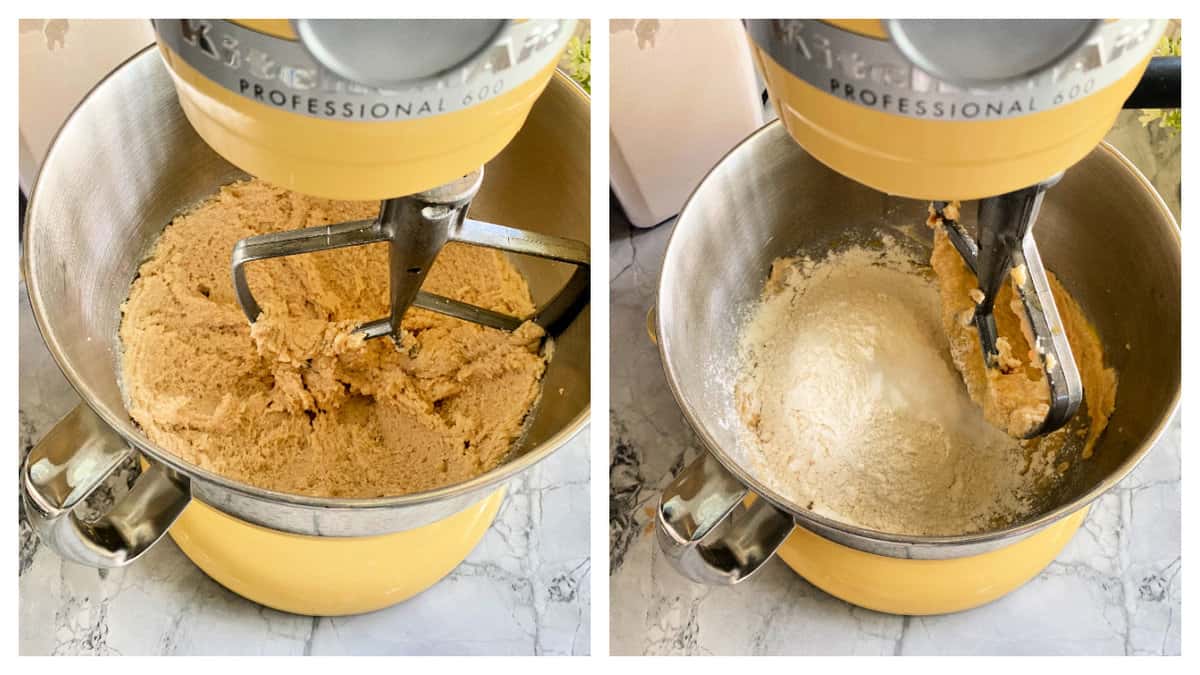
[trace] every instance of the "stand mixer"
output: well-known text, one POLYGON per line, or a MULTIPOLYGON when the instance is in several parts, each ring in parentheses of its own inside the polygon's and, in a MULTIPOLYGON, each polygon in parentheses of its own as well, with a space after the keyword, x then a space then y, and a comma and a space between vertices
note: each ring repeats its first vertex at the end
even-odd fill
POLYGON ((780 116, 733 148, 702 180, 678 216, 664 255, 655 302, 653 332, 669 387, 703 451, 662 489, 656 515, 656 538, 666 560, 687 579, 710 585, 735 585, 751 577, 776 557, 819 589, 855 605, 892 614, 925 615, 960 611, 992 601, 1027 583, 1059 555, 1099 497, 1128 475, 1163 433, 1179 402, 1180 237, 1176 219, 1131 161, 1102 141, 1121 107, 1178 108, 1179 60, 1149 58, 1167 22, 1151 20, 1037 22, 1001 21, 745 20, 751 50, 780 116), (1030 435, 1062 427, 1084 397, 1041 261, 1040 248, 1069 283, 1073 299, 1086 309, 1122 386, 1122 399, 1089 462, 1073 462, 1025 516, 977 530, 926 535, 870 529, 826 515, 782 492, 754 465, 739 431, 740 404, 728 385, 741 375, 740 324, 723 308, 747 306, 762 299, 762 280, 778 258, 828 250, 851 239, 872 240, 880 226, 902 229, 923 220, 940 229, 978 279, 967 318, 978 330, 983 358, 993 362, 1000 345, 990 323, 997 290, 1009 282, 1028 324, 1026 335, 1056 397, 1030 435), (973 230, 957 200, 979 200, 973 230), (727 264, 698 270, 693 261, 718 254, 727 264), (1041 212, 1039 240, 1031 233, 1041 212))
POLYGON ((930 225, 941 225, 980 283, 973 316, 987 369, 1002 368, 993 310, 997 294, 1010 275, 1025 312, 1033 363, 1043 368, 1050 392, 1045 419, 1029 428, 1026 437, 1042 435, 1062 427, 1073 417, 1085 395, 1032 231, 1043 197, 1064 172, 1100 142, 1141 76, 1166 25, 1166 20, 902 20, 745 20, 754 56, 788 133, 817 159, 845 176, 888 194, 931 201, 930 225), (978 199, 977 232, 973 237, 949 199, 978 199))
POLYGON ((261 235, 240 241, 233 250, 232 271, 237 300, 252 324, 262 313, 246 279, 246 264, 258 260, 382 242, 389 243, 390 315, 364 324, 358 329, 367 340, 389 334, 399 339, 403 315, 411 305, 511 332, 531 320, 553 335, 587 299, 588 245, 583 242, 468 219, 466 215, 483 179, 482 165, 502 149, 522 125, 531 105, 545 86, 576 22, 568 20, 193 20, 154 20, 159 47, 176 83, 181 105, 197 132, 216 151, 247 172, 287 188, 334 199, 384 199, 377 219, 261 235), (419 290, 442 246, 453 241, 573 264, 576 272, 554 298, 527 317, 513 317, 419 290))
POLYGON ((432 586, 462 562, 489 529, 505 498, 508 483, 568 443, 588 423, 590 383, 587 271, 590 99, 555 65, 574 21, 274 21, 155 20, 157 42, 128 59, 91 90, 59 130, 31 194, 23 235, 23 264, 31 308, 49 352, 82 400, 29 451, 21 469, 24 512, 40 540, 65 560, 101 569, 130 565, 169 534, 181 551, 210 577, 245 598, 283 611, 326 616, 361 613, 398 603, 432 586), (537 321, 554 351, 541 377, 542 396, 506 461, 481 475, 426 491, 371 498, 322 497, 265 490, 192 464, 152 442, 131 418, 120 378, 119 324, 132 280, 166 225, 178 214, 249 173, 294 191, 340 200, 382 200, 377 218, 241 240, 229 253, 237 298, 252 323, 261 314, 244 270, 257 259, 370 243, 389 244, 389 316, 364 316, 358 330, 367 338, 398 334, 404 312, 414 305, 506 330, 537 321), (423 292, 420 285, 444 244, 454 241, 524 254, 516 264, 539 307, 529 316, 507 316, 423 292), (467 218, 472 204, 499 222, 526 223, 537 233, 467 218))

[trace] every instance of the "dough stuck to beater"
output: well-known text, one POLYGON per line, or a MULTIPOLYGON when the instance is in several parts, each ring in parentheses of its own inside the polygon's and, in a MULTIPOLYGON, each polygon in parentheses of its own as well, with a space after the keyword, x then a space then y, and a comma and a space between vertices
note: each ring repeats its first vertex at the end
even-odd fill
MULTIPOLYGON (((973 315, 978 282, 933 213, 928 223, 935 229, 931 264, 939 283, 943 326, 950 344, 950 353, 971 397, 983 410, 987 420, 1015 438, 1024 438, 1041 424, 1049 409, 1050 387, 1045 375, 1042 356, 1033 348, 1032 332, 1016 286, 1028 272, 1022 268, 1013 269, 997 295, 994 312, 998 335, 999 368, 985 368, 977 327, 963 318, 973 315)), ((1048 271, 1047 277, 1083 383, 1086 409, 1091 421, 1081 456, 1087 458, 1091 456, 1098 438, 1105 428, 1115 406, 1116 372, 1104 365, 1104 352, 1098 334, 1088 321, 1078 304, 1053 273, 1048 271)))

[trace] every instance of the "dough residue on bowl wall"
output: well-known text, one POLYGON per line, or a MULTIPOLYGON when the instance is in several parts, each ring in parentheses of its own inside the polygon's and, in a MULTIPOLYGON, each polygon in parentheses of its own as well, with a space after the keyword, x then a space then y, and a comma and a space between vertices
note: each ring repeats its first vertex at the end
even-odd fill
POLYGON ((989 422, 968 394, 950 356, 950 346, 942 324, 938 285, 924 259, 882 234, 882 246, 854 246, 820 259, 782 258, 774 262, 760 301, 741 330, 739 349, 741 372, 734 396, 743 425, 739 435, 754 474, 788 500, 834 520, 889 533, 916 535, 956 535, 992 529, 1028 516, 1061 474, 1069 448, 1078 449, 1078 431, 1087 427, 1086 419, 1043 438, 1020 442, 989 422))
MULTIPOLYGON (((272 490, 318 496, 355 497, 394 496, 459 482, 491 470, 505 459, 539 393, 546 362, 541 350, 542 329, 531 323, 510 334, 412 307, 405 315, 400 345, 388 338, 365 341, 352 333, 355 326, 388 314, 388 261, 386 244, 357 247, 251 263, 246 276, 264 312, 252 328, 236 302, 229 271, 231 251, 239 239, 268 232, 374 218, 378 202, 338 202, 292 193, 255 179, 231 185, 171 222, 132 284, 120 327, 123 384, 133 418, 152 441, 185 460, 230 478, 272 490)), ((500 251, 451 243, 435 261, 423 289, 520 317, 533 311, 527 283, 500 251)))

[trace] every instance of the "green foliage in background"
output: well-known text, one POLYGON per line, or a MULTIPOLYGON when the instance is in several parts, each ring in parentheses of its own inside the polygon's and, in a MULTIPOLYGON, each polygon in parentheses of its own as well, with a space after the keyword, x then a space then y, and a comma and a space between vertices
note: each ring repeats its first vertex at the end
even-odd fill
MULTIPOLYGON (((1168 129, 1171 134, 1179 133, 1181 129, 1181 109, 1164 110, 1160 109, 1149 109, 1143 111, 1139 119, 1143 126, 1147 126, 1157 120, 1158 126, 1168 129)), ((1157 56, 1181 56, 1181 37, 1172 38, 1164 37, 1160 42, 1156 52, 1157 56)))
POLYGON ((572 37, 568 43, 564 57, 564 66, 570 75, 590 93, 590 52, 591 40, 589 35, 586 40, 582 40, 578 37, 572 37))

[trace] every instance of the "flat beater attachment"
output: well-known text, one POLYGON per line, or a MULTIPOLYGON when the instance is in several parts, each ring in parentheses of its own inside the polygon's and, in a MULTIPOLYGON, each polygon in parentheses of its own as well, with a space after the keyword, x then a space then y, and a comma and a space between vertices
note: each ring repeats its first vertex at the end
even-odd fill
POLYGON ((953 244, 977 278, 984 298, 976 306, 973 320, 978 331, 987 368, 998 368, 997 331, 993 312, 996 297, 1011 270, 1021 270, 1013 275, 1034 339, 1033 348, 1041 355, 1044 369, 1050 388, 1050 408, 1042 424, 1031 433, 1030 437, 1047 434, 1065 425, 1076 414, 1083 397, 1082 384, 1032 231, 1046 190, 1062 178, 1060 174, 1044 182, 999 196, 982 199, 978 204, 978 239, 973 238, 956 218, 946 217, 956 215, 946 202, 934 202, 933 206, 953 244))
POLYGON ((410 305, 510 332, 531 319, 552 335, 559 333, 588 301, 589 246, 584 242, 468 219, 467 211, 482 182, 482 168, 450 183, 419 194, 385 200, 377 218, 248 237, 238 242, 233 251, 232 274, 237 300, 252 324, 262 312, 246 281, 245 264, 258 260, 382 242, 389 243, 389 283, 391 315, 366 323, 357 329, 368 339, 390 334, 399 339, 402 317, 410 305), (576 269, 561 290, 549 301, 528 317, 511 316, 421 290, 421 286, 438 254, 448 241, 471 244, 573 264, 576 269))

